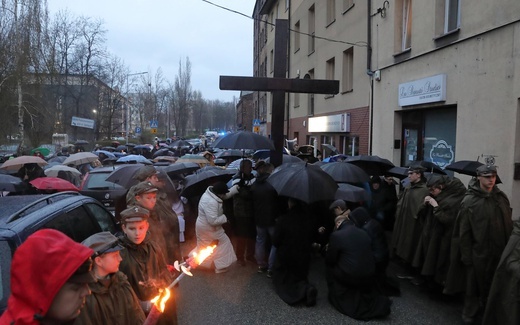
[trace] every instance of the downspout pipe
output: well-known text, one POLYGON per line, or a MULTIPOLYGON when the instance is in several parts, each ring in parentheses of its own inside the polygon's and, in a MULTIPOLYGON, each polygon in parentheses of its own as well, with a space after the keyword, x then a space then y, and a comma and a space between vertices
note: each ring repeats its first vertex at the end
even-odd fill
POLYGON ((374 95, 373 91, 374 89, 374 85, 373 72, 371 67, 372 53, 372 33, 371 29, 372 21, 372 14, 371 16, 372 9, 371 0, 368 0, 367 3, 367 73, 370 79, 370 115, 369 138, 369 143, 368 154, 372 156, 373 136, 373 115, 374 111, 373 107, 374 101, 374 95))

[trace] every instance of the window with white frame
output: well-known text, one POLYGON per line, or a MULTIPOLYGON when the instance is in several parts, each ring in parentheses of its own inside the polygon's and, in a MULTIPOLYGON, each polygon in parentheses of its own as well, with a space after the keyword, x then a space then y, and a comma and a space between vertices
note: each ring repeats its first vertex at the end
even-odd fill
POLYGON ((403 22, 402 31, 402 46, 401 50, 407 50, 411 48, 412 26, 412 0, 403 0, 403 5, 402 7, 403 11, 402 18, 403 16, 402 24, 403 22))
POLYGON ((444 24, 444 33, 448 33, 457 29, 460 27, 460 0, 445 0, 444 24))
POLYGON ((343 60, 342 73, 341 88, 342 92, 346 92, 354 90, 353 89, 353 51, 354 51, 352 46, 351 48, 350 48, 343 52, 343 60))
POLYGON ((294 52, 295 52, 299 51, 300 47, 300 34, 301 36, 300 29, 300 21, 297 21, 295 25, 294 26, 294 38, 293 36, 294 42, 294 52))

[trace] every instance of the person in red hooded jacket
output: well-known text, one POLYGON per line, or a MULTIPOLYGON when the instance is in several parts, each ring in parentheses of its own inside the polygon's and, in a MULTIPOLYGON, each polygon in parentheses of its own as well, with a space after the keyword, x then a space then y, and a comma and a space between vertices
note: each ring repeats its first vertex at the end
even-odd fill
POLYGON ((85 302, 85 298, 91 293, 88 284, 96 281, 91 272, 92 263, 91 256, 95 251, 74 241, 61 232, 51 229, 42 229, 30 235, 27 240, 15 251, 11 265, 11 294, 8 300, 7 309, 0 318, 0 325, 27 325, 50 324, 65 324, 75 319, 79 314, 85 302))

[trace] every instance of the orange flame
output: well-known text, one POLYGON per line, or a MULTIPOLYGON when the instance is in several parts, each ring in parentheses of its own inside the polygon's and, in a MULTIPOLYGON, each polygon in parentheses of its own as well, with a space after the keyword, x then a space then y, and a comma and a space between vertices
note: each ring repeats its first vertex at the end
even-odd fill
POLYGON ((171 295, 170 290, 167 288, 165 288, 162 292, 151 300, 151 304, 152 302, 158 310, 162 313, 164 312, 166 302, 167 302, 171 295))
POLYGON ((213 246, 209 246, 201 250, 199 253, 195 252, 193 254, 193 258, 194 258, 196 263, 199 265, 203 263, 205 259, 211 255, 216 247, 216 245, 211 245, 213 246))

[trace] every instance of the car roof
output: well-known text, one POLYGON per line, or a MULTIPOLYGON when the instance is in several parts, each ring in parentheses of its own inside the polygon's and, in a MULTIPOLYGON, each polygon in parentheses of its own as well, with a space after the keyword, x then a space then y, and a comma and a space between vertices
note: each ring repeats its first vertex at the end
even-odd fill
POLYGON ((96 201, 89 197, 81 195, 79 192, 61 192, 53 194, 21 195, 17 195, 2 197, 0 197, 0 205, 3 207, 0 210, 0 228, 10 228, 10 223, 17 224, 15 220, 23 220, 23 217, 31 214, 36 211, 43 209, 48 206, 65 205, 72 204, 73 201, 80 201, 84 199, 90 199, 96 201))

